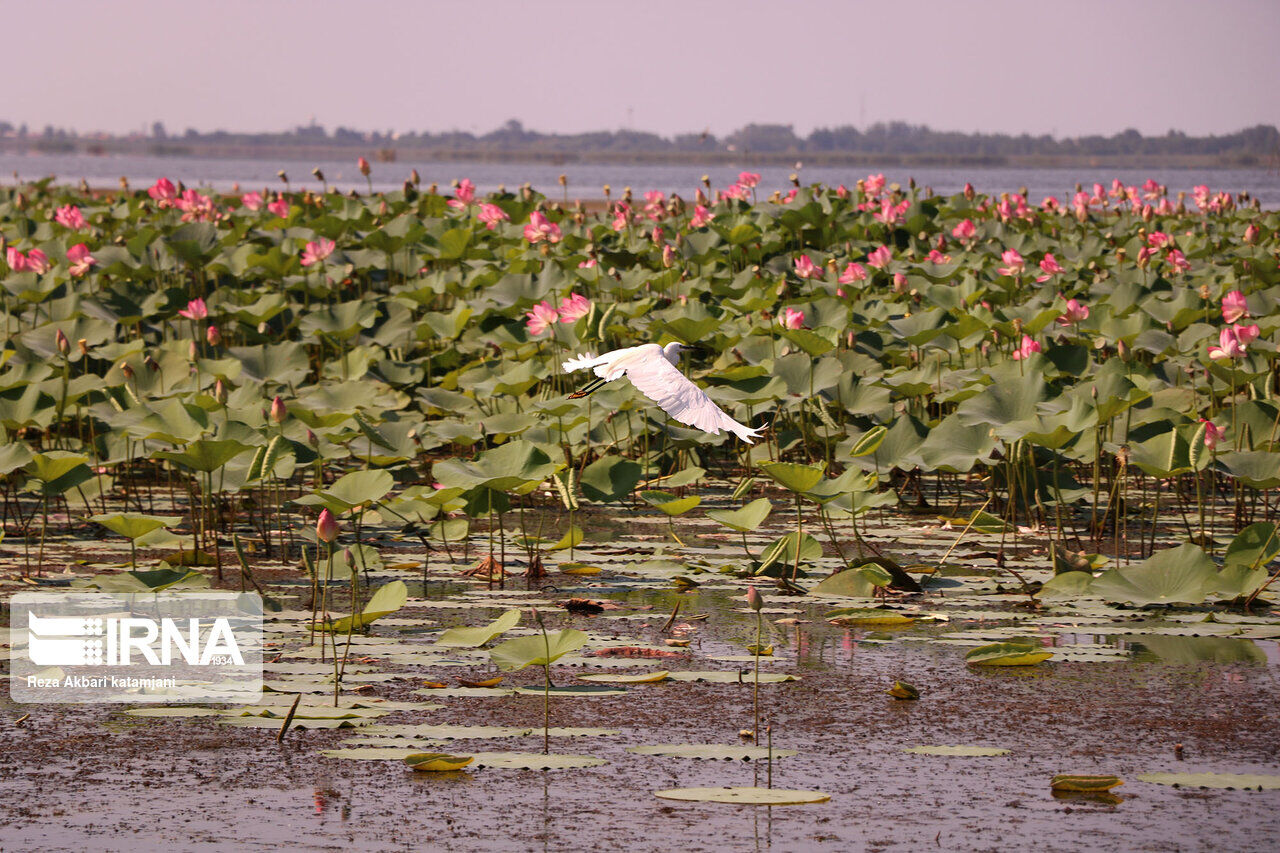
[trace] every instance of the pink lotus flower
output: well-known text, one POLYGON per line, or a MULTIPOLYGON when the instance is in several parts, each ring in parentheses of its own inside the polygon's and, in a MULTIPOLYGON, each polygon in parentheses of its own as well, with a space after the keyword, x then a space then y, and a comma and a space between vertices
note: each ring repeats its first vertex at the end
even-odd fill
POLYGON ((1152 178, 1148 178, 1143 185, 1143 196, 1148 200, 1153 200, 1158 198, 1164 194, 1164 188, 1160 185, 1152 178))
POLYGON ((357 166, 362 176, 368 177, 371 173, 371 168, 368 160, 363 156, 358 156, 357 161, 357 166))
POLYGON ((248 192, 241 196, 241 202, 243 207, 248 210, 255 212, 261 209, 263 205, 263 198, 259 192, 248 192))
POLYGON ((622 202, 616 202, 614 209, 614 217, 611 226, 614 231, 621 231, 627 228, 633 220, 634 216, 632 209, 629 204, 622 202))
POLYGON ((537 336, 542 334, 550 328, 558 321, 559 316, 556 310, 548 302, 544 301, 535 305, 531 311, 526 312, 528 332, 532 335, 537 336))
POLYGON ((509 221, 510 217, 502 208, 495 204, 482 202, 480 208, 477 218, 486 225, 487 230, 494 230, 499 222, 509 221))
POLYGON ((544 240, 549 243, 557 243, 561 238, 561 230, 558 225, 549 221, 543 213, 535 210, 530 215, 530 219, 524 228, 524 237, 532 245, 544 240))
POLYGON ((313 265, 322 262, 332 254, 336 247, 335 242, 326 238, 321 238, 317 241, 307 242, 301 258, 301 263, 304 267, 313 265))
POLYGON ((976 226, 971 219, 966 218, 952 229, 952 234, 957 240, 966 241, 973 239, 976 234, 976 226))
POLYGON ((671 268, 675 262, 675 250, 673 246, 669 244, 665 244, 662 248, 662 264, 664 268, 671 268))
POLYGON ((589 258, 579 263, 578 268, 581 269, 589 269, 597 267, 597 260, 594 258, 589 258))
POLYGON ((882 200, 880 210, 873 215, 875 219, 888 225, 892 225, 901 219, 910 206, 910 202, 905 200, 895 205, 887 198, 882 200))
POLYGON ((1046 253, 1044 257, 1039 263, 1039 267, 1044 274, 1037 277, 1036 282, 1042 282, 1046 281, 1054 275, 1065 272, 1052 253, 1046 253))
POLYGON ((1224 321, 1230 324, 1250 315, 1249 314, 1244 294, 1238 290, 1233 290, 1223 297, 1221 303, 1221 309, 1224 321))
POLYGON ((1041 208, 1047 212, 1056 212, 1060 210, 1061 204, 1055 196, 1046 196, 1041 204, 1041 208))
POLYGON ((201 297, 190 300, 187 307, 178 311, 179 316, 192 320, 200 320, 208 317, 208 312, 206 303, 201 297))
POLYGON ((580 294, 570 294, 570 296, 563 298, 559 309, 560 323, 571 323, 589 314, 592 308, 592 302, 580 294))
POLYGON ((1205 430, 1204 443, 1206 448, 1212 451, 1216 448, 1223 435, 1224 430, 1218 427, 1211 421, 1200 417, 1199 422, 1205 425, 1205 430))
POLYGON ((1156 248, 1160 248, 1171 242, 1170 236, 1164 232, 1154 231, 1147 236, 1147 245, 1156 248))
POLYGON ((802 279, 807 279, 820 278, 822 275, 822 268, 815 265, 811 259, 806 255, 802 255, 794 260, 794 264, 796 275, 802 279))
POLYGON ((1042 346, 1036 341, 1028 335, 1024 334, 1020 345, 1012 354, 1013 360, 1021 360, 1029 358, 1034 353, 1042 352, 1042 346))
POLYGON ((1229 327, 1221 330, 1218 345, 1209 345, 1208 350, 1209 357, 1214 360, 1239 358, 1244 356, 1248 342, 1240 340, 1236 327, 1229 327))
POLYGON ((193 190, 185 190, 179 198, 173 200, 172 205, 184 212, 181 218, 183 222, 201 221, 212 221, 218 218, 217 210, 212 199, 193 190))
POLYGON ((1256 223, 1250 223, 1246 228, 1243 235, 1243 240, 1246 244, 1253 245, 1259 241, 1261 234, 1261 230, 1256 223))
POLYGON ((869 266, 879 269, 883 269, 892 259, 892 251, 886 246, 882 246, 870 253, 866 259, 869 266))
POLYGON ((702 205, 696 205, 694 213, 690 220, 689 225, 690 229, 696 229, 701 228, 709 224, 714 218, 714 214, 712 214, 708 208, 702 205))
POLYGON ((744 171, 739 174, 737 182, 740 186, 750 189, 756 187, 760 182, 762 176, 758 173, 752 173, 744 171))
POLYGON ((656 191, 648 191, 644 193, 646 203, 644 206, 644 213, 651 220, 656 222, 662 220, 666 217, 665 198, 664 192, 656 191))
POLYGON ((793 188, 781 199, 781 203, 785 204, 789 204, 797 197, 798 193, 797 189, 793 188))
POLYGON ((221 343, 221 336, 219 328, 215 325, 211 324, 206 328, 206 339, 209 345, 216 347, 221 343))
POLYGON ((455 194, 455 197, 447 202, 448 206, 458 209, 467 207, 474 201, 475 195, 475 188, 473 183, 468 179, 465 178, 460 181, 455 194))
POLYGON ((27 253, 26 260, 26 269, 34 272, 38 274, 44 274, 50 269, 51 265, 45 253, 38 249, 32 249, 27 253))
POLYGON ((893 289, 895 293, 903 294, 908 292, 910 288, 907 276, 901 272, 896 272, 893 276, 893 289))
POLYGON ((850 262, 838 278, 838 283, 843 284, 849 284, 865 280, 868 275, 867 271, 861 264, 854 262, 850 262))
POLYGON ((836 190, 837 197, 841 199, 847 199, 849 192, 848 188, 844 185, 840 184, 836 190))
POLYGON ((148 189, 148 195, 154 200, 158 202, 158 206, 162 208, 171 206, 173 200, 178 197, 178 192, 176 187, 169 179, 162 177, 153 186, 148 189))
POLYGON ((282 218, 288 218, 290 211, 290 205, 287 200, 277 193, 274 200, 267 205, 268 211, 282 218))
POLYGON ((1008 249, 1003 252, 1001 257, 1006 266, 997 269, 1000 274, 1010 276, 1019 275, 1025 270, 1025 262, 1020 253, 1013 249, 1008 249))
POLYGON ((1176 249, 1170 249, 1167 254, 1166 259, 1174 271, 1179 273, 1184 272, 1190 269, 1191 265, 1180 250, 1176 249))
POLYGON ((1090 312, 1088 307, 1073 298, 1068 300, 1065 312, 1056 319, 1057 324, 1064 326, 1074 325, 1088 318, 1090 312))
POLYGON ((337 520, 329 509, 325 508, 321 512, 316 527, 316 531, 317 539, 326 543, 331 543, 337 538, 339 531, 339 526, 337 520))
POLYGON ((281 397, 277 395, 273 399, 269 412, 269 416, 272 421, 277 424, 283 424, 287 416, 287 410, 281 397))
POLYGON ((1242 346, 1246 346, 1258 337, 1260 333, 1260 329, 1257 324, 1246 325, 1235 324, 1233 327, 1235 331, 1237 339, 1242 346))
POLYGON ((88 273, 92 265, 96 263, 96 259, 91 255, 87 246, 83 242, 70 247, 67 251, 67 258, 70 263, 69 270, 72 276, 80 277, 88 273))
POLYGON ((930 251, 926 258, 927 261, 935 264, 944 264, 949 263, 952 259, 950 255, 946 255, 937 249, 935 248, 930 251))
POLYGON ((788 307, 783 308, 778 317, 778 323, 785 329, 794 330, 803 328, 805 320, 803 311, 788 307))
POLYGON ((65 227, 76 230, 86 227, 87 223, 80 209, 73 205, 67 205, 56 209, 54 216, 54 221, 65 227))
POLYGON ((651 242, 655 245, 661 245, 664 238, 664 232, 662 226, 655 226, 651 232, 650 236, 651 242))
POLYGON ((864 186, 866 194, 873 197, 878 196, 883 190, 886 184, 886 180, 883 172, 875 175, 869 175, 864 180, 864 186))
POLYGON ((12 247, 6 248, 6 261, 12 272, 22 272, 28 270, 27 260, 23 253, 12 247))

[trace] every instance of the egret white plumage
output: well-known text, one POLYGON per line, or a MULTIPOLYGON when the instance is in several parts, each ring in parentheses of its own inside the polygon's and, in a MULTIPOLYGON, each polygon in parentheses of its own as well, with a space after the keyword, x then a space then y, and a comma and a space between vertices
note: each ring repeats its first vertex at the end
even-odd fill
POLYGON ((593 369, 598 378, 569 396, 573 398, 585 397, 608 382, 626 376, 636 388, 678 422, 718 435, 722 430, 734 433, 748 445, 760 435, 761 429, 754 429, 736 421, 716 405, 709 396, 678 370, 679 353, 687 347, 673 341, 664 347, 654 344, 647 344, 615 350, 599 356, 583 355, 564 361, 563 368, 567 371, 593 369))

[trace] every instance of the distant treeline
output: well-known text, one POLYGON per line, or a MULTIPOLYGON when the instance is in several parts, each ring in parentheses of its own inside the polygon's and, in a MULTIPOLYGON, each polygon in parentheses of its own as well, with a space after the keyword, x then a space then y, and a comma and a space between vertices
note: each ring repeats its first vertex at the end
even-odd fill
POLYGON ((544 159, 582 160, 596 156, 608 160, 738 160, 755 157, 772 162, 801 155, 823 161, 863 159, 982 163, 994 165, 1016 161, 1101 160, 1133 159, 1148 163, 1215 162, 1223 165, 1275 167, 1280 161, 1280 133, 1275 126, 1259 125, 1228 134, 1197 137, 1173 130, 1162 136, 1145 136, 1132 128, 1111 136, 1096 135, 1061 139, 1048 136, 948 132, 902 122, 876 123, 863 130, 850 126, 816 128, 807 137, 798 136, 790 124, 750 124, 722 138, 706 132, 666 136, 631 130, 567 134, 539 133, 512 119, 490 133, 476 134, 460 131, 408 133, 366 132, 340 127, 331 132, 316 124, 278 133, 186 132, 172 135, 157 121, 149 133, 128 136, 84 135, 48 126, 38 133, 0 121, 0 145, 8 149, 103 153, 126 150, 175 155, 274 150, 322 156, 359 149, 394 160, 397 152, 483 159, 514 156, 544 159))

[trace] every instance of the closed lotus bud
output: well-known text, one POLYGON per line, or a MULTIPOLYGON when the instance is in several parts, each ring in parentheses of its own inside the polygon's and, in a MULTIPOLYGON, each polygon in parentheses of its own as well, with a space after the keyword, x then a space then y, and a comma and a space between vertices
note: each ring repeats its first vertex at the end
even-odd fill
POLYGON ((217 402, 222 405, 226 405, 229 396, 227 388, 223 381, 220 377, 216 382, 214 388, 214 397, 217 402))
POLYGON ((420 176, 416 169, 411 169, 410 179, 414 186, 417 187, 421 184, 421 180, 420 176))
POLYGON ((976 193, 971 183, 966 183, 964 187, 963 194, 964 198, 969 201, 973 201, 976 196, 976 193))
POLYGON ((674 251, 673 247, 670 245, 664 245, 662 253, 662 263, 665 268, 669 268, 673 265, 674 251))
POLYGON ((285 420, 287 415, 287 411, 281 397, 277 395, 273 400, 270 409, 270 419, 277 424, 282 424, 285 420))
POLYGON ((371 173, 371 166, 365 157, 359 156, 357 160, 357 166, 362 176, 368 177, 371 173))
POLYGON ((77 340, 77 345, 81 356, 88 357, 89 353, 87 346, 87 340, 83 338, 77 340))
POLYGON ((1253 245, 1258 242, 1260 235, 1260 228, 1255 224, 1251 223, 1245 230, 1244 235, 1244 241, 1246 244, 1253 245))
POLYGON ((58 351, 64 356, 68 354, 70 350, 70 344, 68 338, 60 328, 56 333, 55 340, 58 351))
POLYGON ((354 571, 356 570, 356 563, 355 556, 351 548, 344 549, 344 558, 347 566, 354 571))
POLYGON ((218 346, 221 342, 221 336, 220 331, 216 325, 209 325, 206 330, 206 337, 207 343, 211 346, 218 346))
POLYGON ((1143 206, 1141 215, 1144 222, 1151 222, 1154 218, 1155 212, 1151 205, 1145 203, 1143 206))
POLYGON ((313 447, 318 447, 319 443, 318 437, 315 434, 311 429, 307 429, 306 438, 309 445, 313 447))
POLYGON ((763 608, 764 602, 763 598, 755 586, 749 586, 746 595, 746 600, 749 607, 756 612, 760 612, 763 608))
POLYGON ((326 508, 321 511, 316 527, 316 534, 318 539, 326 543, 332 543, 336 538, 339 532, 339 526, 336 519, 330 510, 326 508))

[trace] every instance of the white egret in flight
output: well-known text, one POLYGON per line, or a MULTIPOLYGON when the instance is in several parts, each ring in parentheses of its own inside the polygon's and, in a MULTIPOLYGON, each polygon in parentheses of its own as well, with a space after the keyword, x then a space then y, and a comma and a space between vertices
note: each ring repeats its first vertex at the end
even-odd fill
POLYGON ((584 355, 565 361, 562 366, 567 372, 593 368, 598 378, 569 396, 574 399, 584 397, 610 381, 626 376, 639 391, 652 400, 669 415, 679 422, 718 436, 721 430, 732 432, 748 445, 760 435, 761 429, 754 429, 736 421, 716 405, 709 396, 678 370, 679 353, 686 348, 675 341, 663 347, 651 343, 612 351, 599 356, 584 355))

